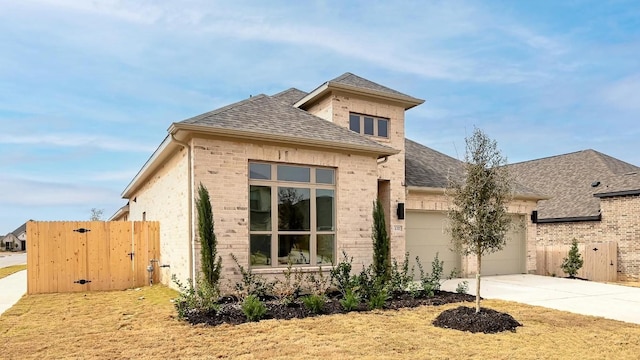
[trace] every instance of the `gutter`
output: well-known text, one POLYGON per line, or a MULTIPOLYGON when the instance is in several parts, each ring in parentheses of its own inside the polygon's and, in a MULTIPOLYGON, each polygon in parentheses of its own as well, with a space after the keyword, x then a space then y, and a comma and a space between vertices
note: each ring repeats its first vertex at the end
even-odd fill
MULTIPOLYGON (((555 218, 551 218, 539 219, 535 218, 535 221, 531 222, 538 224, 553 223, 577 222, 586 222, 601 221, 601 214, 596 216, 587 216, 577 217, 555 218)), ((534 220, 534 218, 532 215, 532 220, 534 220)))
POLYGON ((191 195, 188 198, 188 224, 189 258, 189 271, 192 281, 196 282, 195 263, 195 247, 194 238, 195 240, 193 221, 193 201, 194 197, 193 188, 192 153, 190 145, 177 139, 173 133, 170 134, 170 139, 183 147, 187 152, 188 172, 187 176, 188 188, 187 193, 191 195))
POLYGON ((593 195, 594 197, 603 198, 608 197, 625 196, 640 195, 640 189, 636 189, 638 190, 629 190, 619 191, 609 192, 597 193, 593 195))

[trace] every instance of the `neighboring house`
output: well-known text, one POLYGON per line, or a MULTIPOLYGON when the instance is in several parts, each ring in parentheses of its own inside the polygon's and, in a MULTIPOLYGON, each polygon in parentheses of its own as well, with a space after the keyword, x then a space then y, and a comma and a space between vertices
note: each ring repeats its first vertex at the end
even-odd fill
POLYGON ((618 269, 619 277, 640 277, 640 167, 630 164, 593 150, 586 150, 572 153, 514 164, 509 166, 519 182, 549 196, 548 200, 540 201, 537 213, 533 213, 533 219, 537 224, 536 238, 539 245, 562 244, 570 244, 574 238, 580 242, 593 242, 616 241, 618 245, 618 269))
POLYGON ((129 220, 129 204, 127 203, 128 204, 118 209, 108 220, 109 221, 125 221, 129 220))
MULTIPOLYGON (((161 222, 161 263, 171 267, 162 269, 161 282, 168 284, 173 273, 181 280, 194 277, 199 272, 200 253, 195 206, 196 189, 201 183, 210 191, 219 253, 223 260, 223 277, 234 282, 241 276, 231 258, 233 253, 242 266, 251 268, 255 274, 280 275, 289 260, 310 271, 337 262, 344 252, 353 257, 355 270, 372 263, 372 243, 371 234, 373 201, 378 197, 383 204, 391 241, 391 256, 401 261, 406 251, 419 256, 427 269, 436 253, 445 261, 446 270, 457 268, 467 275, 475 273, 475 263, 451 252, 446 230, 446 201, 444 190, 448 174, 462 172, 461 162, 405 138, 405 111, 419 105, 424 101, 348 73, 323 84, 309 93, 293 88, 271 96, 262 94, 171 125, 167 136, 122 194, 128 201, 128 220, 153 220, 161 222)), ((520 225, 511 232, 507 250, 484 261, 483 273, 492 274, 535 272, 535 227, 529 219, 541 196, 520 186, 509 210, 520 225)))
POLYGON ((4 250, 9 251, 26 251, 26 223, 25 223, 13 231, 7 234, 2 240, 2 246, 4 250))

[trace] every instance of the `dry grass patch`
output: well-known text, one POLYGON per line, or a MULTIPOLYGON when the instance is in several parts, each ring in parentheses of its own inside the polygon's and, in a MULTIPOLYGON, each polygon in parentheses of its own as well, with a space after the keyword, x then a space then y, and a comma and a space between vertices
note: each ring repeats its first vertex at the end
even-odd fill
POLYGON ((28 265, 24 264, 22 265, 14 265, 2 268, 0 268, 0 279, 1 279, 8 276, 20 271, 25 270, 26 270, 28 265))
POLYGON ((169 299, 176 296, 175 292, 161 285, 139 290, 91 293, 27 295, 0 317, 0 337, 11 340, 0 342, 0 354, 7 359, 80 357, 95 358, 221 358, 258 359, 321 358, 360 359, 473 358, 491 359, 634 358, 640 351, 640 325, 636 325, 503 301, 485 300, 482 305, 510 314, 523 325, 516 333, 474 334, 437 328, 430 324, 440 312, 460 305, 454 304, 438 307, 427 306, 397 311, 381 311, 281 321, 271 320, 234 326, 224 325, 215 327, 191 326, 178 320, 169 299))

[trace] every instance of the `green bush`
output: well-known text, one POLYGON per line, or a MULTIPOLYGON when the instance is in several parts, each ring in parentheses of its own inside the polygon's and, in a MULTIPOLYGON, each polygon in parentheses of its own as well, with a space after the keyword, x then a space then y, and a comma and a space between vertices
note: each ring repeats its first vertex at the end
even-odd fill
POLYGON ((571 248, 569 252, 568 257, 564 258, 561 267, 563 271, 569 275, 569 277, 574 278, 578 271, 583 265, 583 260, 579 252, 577 240, 573 239, 571 248))
POLYGON ((356 309, 360 302, 360 300, 359 296, 350 289, 348 289, 342 300, 341 298, 340 303, 343 309, 348 312, 356 309))
POLYGON ((382 309, 384 306, 386 302, 389 297, 387 291, 383 289, 378 290, 378 291, 371 295, 368 301, 368 305, 369 309, 382 309))
POLYGON ((289 261, 286 270, 283 271, 283 280, 275 280, 273 288, 273 293, 283 305, 288 305, 294 302, 295 299, 299 296, 302 291, 303 275, 302 271, 298 268, 294 269, 291 261, 289 261))
POLYGON ((400 266, 396 259, 393 259, 391 271, 391 276, 390 280, 389 287, 393 292, 400 292, 407 291, 411 283, 413 283, 414 271, 413 267, 409 268, 409 254, 410 253, 406 252, 402 265, 400 266))
POLYGON ((380 198, 373 202, 373 224, 372 229, 373 251, 373 273, 377 281, 384 285, 389 281, 390 275, 390 239, 387 233, 384 212, 380 198))
POLYGON ((323 311, 325 304, 325 297, 321 295, 313 294, 303 297, 302 299, 304 306, 314 314, 319 314, 323 311))
POLYGON ((274 283, 267 280, 261 276, 252 273, 251 269, 247 270, 238 262, 237 257, 232 253, 231 256, 239 270, 242 276, 242 281, 235 284, 235 288, 237 295, 241 298, 251 295, 264 299, 268 294, 273 294, 274 283))
POLYGON ((307 288, 310 293, 314 295, 323 296, 325 295, 329 287, 330 283, 330 278, 325 276, 323 271, 321 267, 317 273, 308 273, 305 279, 307 284, 307 288))
POLYGON ((330 274, 331 284, 334 285, 343 296, 347 296, 346 295, 348 291, 353 291, 357 284, 356 277, 351 275, 352 266, 353 258, 349 258, 344 250, 342 251, 343 257, 341 261, 335 266, 330 270, 330 274))
POLYGON ((362 270, 355 278, 355 282, 356 284, 354 288, 355 292, 359 295, 361 299, 368 300, 376 293, 382 288, 381 279, 376 277, 372 265, 366 268, 363 266, 362 270))
POLYGON ((465 280, 457 284, 456 290, 456 293, 462 294, 466 294, 468 291, 468 281, 465 280))
POLYGON ((187 279, 187 285, 185 285, 177 279, 176 275, 172 274, 172 281, 179 287, 179 296, 174 301, 174 305, 180 319, 187 319, 189 314, 198 313, 214 313, 219 310, 219 306, 217 303, 219 296, 217 289, 214 289, 209 286, 208 282, 200 278, 197 281, 197 287, 195 287, 191 279, 187 279))
POLYGON ((267 309, 265 305, 259 298, 254 295, 248 295, 244 300, 241 306, 242 310, 248 321, 258 321, 263 318, 267 311, 267 309))

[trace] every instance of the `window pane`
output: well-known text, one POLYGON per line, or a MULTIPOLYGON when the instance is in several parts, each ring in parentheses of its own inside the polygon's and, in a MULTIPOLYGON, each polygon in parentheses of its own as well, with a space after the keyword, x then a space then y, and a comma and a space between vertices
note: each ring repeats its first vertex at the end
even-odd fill
POLYGON ((250 185, 250 231, 271 231, 271 187, 250 185))
POLYGON ((360 133, 360 116, 351 114, 349 120, 349 129, 355 132, 360 133))
POLYGON ((384 119, 378 119, 378 134, 376 134, 380 137, 388 137, 388 120, 384 119))
POLYGON ((335 171, 332 169, 316 169, 316 183, 329 184, 334 184, 334 175, 335 171))
POLYGON ((321 235, 317 235, 317 264, 333 264, 335 243, 333 234, 323 234, 321 235))
POLYGON ((271 165, 267 164, 251 163, 249 164, 250 178, 253 179, 262 179, 271 180, 271 165))
POLYGON ((278 244, 278 264, 282 265, 286 265, 289 261, 294 264, 310 264, 310 251, 309 253, 310 245, 310 235, 279 235, 278 244))
POLYGON ((364 134, 370 135, 374 135, 374 119, 370 117, 365 117, 364 120, 364 134))
POLYGON ((334 231, 334 190, 316 189, 316 209, 317 231, 334 231))
POLYGON ((304 188, 278 187, 278 226, 279 230, 302 231, 310 231, 310 189, 304 188))
POLYGON ((306 182, 310 182, 310 168, 306 167, 300 167, 290 166, 278 165, 277 169, 278 173, 278 180, 287 181, 306 182))
POLYGON ((262 266, 271 265, 271 235, 250 235, 250 266, 262 266))

